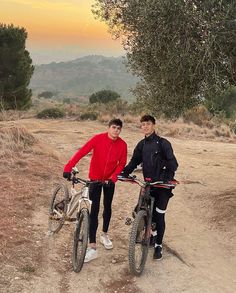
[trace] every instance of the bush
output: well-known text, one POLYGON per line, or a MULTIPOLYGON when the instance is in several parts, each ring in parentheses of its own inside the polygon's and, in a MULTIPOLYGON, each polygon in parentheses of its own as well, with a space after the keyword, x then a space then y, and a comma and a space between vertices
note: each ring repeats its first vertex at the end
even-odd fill
POLYGON ((63 104, 71 104, 71 99, 69 98, 64 98, 63 100, 63 104))
POLYGON ((117 100, 120 96, 119 94, 113 91, 109 90, 102 90, 97 92, 96 92, 92 94, 89 98, 89 100, 91 104, 96 103, 106 103, 117 100))
POLYGON ((44 118, 61 118, 65 116, 65 112, 61 109, 57 108, 48 108, 43 110, 37 114, 37 118, 43 119, 44 118))
POLYGON ((39 95, 38 93, 38 98, 42 98, 41 97, 48 99, 52 98, 54 95, 54 93, 49 91, 45 91, 41 92, 39 95))
POLYGON ((190 109, 184 113, 183 118, 184 122, 188 122, 186 123, 192 122, 197 125, 200 126, 207 126, 212 117, 212 116, 208 110, 204 105, 199 105, 197 106, 196 106, 191 109, 190 109))
POLYGON ((83 120, 94 120, 92 121, 97 120, 98 114, 93 112, 87 112, 85 113, 80 115, 80 119, 83 120))

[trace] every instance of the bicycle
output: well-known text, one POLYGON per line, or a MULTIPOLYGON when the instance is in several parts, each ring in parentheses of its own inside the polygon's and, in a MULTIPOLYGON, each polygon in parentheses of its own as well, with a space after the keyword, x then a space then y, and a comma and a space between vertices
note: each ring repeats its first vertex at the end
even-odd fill
POLYGON ((72 176, 70 180, 72 183, 71 193, 71 197, 69 197, 69 191, 67 185, 61 183, 56 186, 53 192, 52 198, 50 206, 49 225, 49 231, 53 234, 59 232, 66 220, 67 221, 76 221, 75 229, 74 233, 73 252, 72 260, 73 266, 73 270, 78 273, 82 268, 84 261, 88 242, 89 230, 89 215, 92 201, 89 198, 89 185, 94 182, 77 177, 78 172, 77 168, 72 168, 72 176), (80 191, 76 191, 75 185, 79 183, 83 185, 80 191), (73 217, 73 213, 77 210, 76 217, 73 217))
POLYGON ((136 276, 140 276, 144 269, 146 263, 150 241, 151 234, 152 228, 152 217, 154 201, 154 197, 150 196, 150 191, 151 187, 164 188, 173 188, 179 183, 176 180, 165 183, 162 181, 150 182, 141 180, 134 175, 126 177, 118 176, 119 181, 134 183, 137 184, 141 187, 140 189, 138 203, 133 214, 134 219, 132 225, 130 236, 129 245, 128 255, 130 272, 136 276))

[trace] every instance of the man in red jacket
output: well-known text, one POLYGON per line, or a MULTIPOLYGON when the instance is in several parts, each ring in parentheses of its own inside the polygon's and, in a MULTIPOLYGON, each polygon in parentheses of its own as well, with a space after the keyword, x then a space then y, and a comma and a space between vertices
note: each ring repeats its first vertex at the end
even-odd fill
POLYGON ((90 246, 87 250, 85 258, 85 262, 88 262, 98 257, 96 246, 96 233, 98 226, 98 218, 101 194, 103 188, 104 199, 103 204, 104 208, 103 213, 103 232, 100 237, 100 241, 106 249, 112 249, 113 245, 107 234, 111 217, 112 210, 111 208, 115 187, 115 183, 117 180, 117 175, 119 175, 125 166, 127 158, 127 144, 119 137, 122 127, 122 121, 119 119, 112 119, 109 123, 107 132, 98 134, 94 136, 81 148, 73 156, 64 167, 63 177, 69 179, 71 175, 71 170, 79 161, 82 158, 91 151, 93 151, 90 165, 89 176, 90 180, 101 181, 101 183, 96 182, 90 185, 90 198, 92 202, 90 217, 90 225, 89 238, 90 246))

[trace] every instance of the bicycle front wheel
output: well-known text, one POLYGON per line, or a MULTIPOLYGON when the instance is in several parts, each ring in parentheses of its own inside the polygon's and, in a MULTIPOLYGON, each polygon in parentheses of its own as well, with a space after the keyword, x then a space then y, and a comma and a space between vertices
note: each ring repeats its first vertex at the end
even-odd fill
POLYGON ((69 194, 68 187, 64 184, 59 184, 54 188, 53 192, 49 210, 49 225, 48 225, 50 233, 57 233, 62 227, 65 221, 66 214, 67 210, 67 206, 69 199, 69 194))
POLYGON ((87 209, 82 209, 79 214, 78 217, 74 234, 73 255, 73 261, 72 259, 73 265, 73 270, 76 272, 80 272, 81 268, 82 269, 86 253, 87 246, 88 242, 89 228, 89 213, 87 209))
POLYGON ((144 210, 140 210, 137 214, 133 223, 130 236, 129 249, 129 264, 130 272, 135 275, 138 276, 142 273, 145 265, 148 253, 149 242, 150 240, 148 233, 148 219, 147 212, 144 210))

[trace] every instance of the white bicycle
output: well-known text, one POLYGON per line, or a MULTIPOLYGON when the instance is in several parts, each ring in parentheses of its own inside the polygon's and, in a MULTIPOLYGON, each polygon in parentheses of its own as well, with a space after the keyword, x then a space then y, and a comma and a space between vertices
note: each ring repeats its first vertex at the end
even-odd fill
POLYGON ((66 220, 67 221, 76 221, 75 229, 74 233, 73 252, 72 260, 73 262, 73 270, 78 273, 82 268, 84 261, 88 242, 89 230, 89 215, 91 207, 91 201, 89 198, 89 185, 95 181, 87 180, 77 177, 78 172, 77 168, 72 168, 72 176, 70 181, 72 182, 71 192, 69 192, 67 185, 62 183, 58 184, 53 191, 50 207, 49 216, 49 230, 52 235, 59 232, 66 220), (82 189, 76 192, 75 186, 77 184, 82 184, 82 189))

